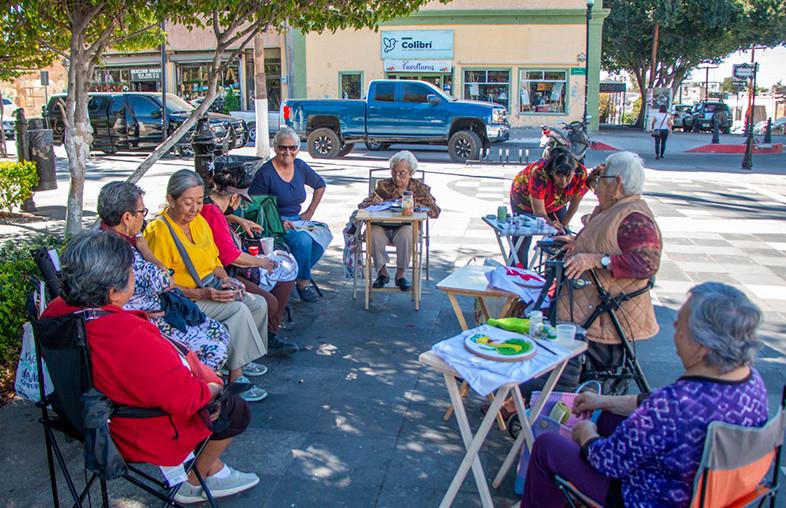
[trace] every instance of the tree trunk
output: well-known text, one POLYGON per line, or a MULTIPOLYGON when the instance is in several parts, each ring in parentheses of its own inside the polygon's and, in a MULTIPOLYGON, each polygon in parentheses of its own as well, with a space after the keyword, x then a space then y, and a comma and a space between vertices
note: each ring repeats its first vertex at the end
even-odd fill
POLYGON ((644 75, 646 71, 644 70, 635 70, 633 73, 637 82, 641 95, 641 105, 639 113, 636 121, 634 126, 638 128, 643 128, 644 124, 644 120, 646 111, 646 98, 645 77, 644 75))
POLYGON ((2 100, 3 96, 0 90, 0 156, 7 157, 6 141, 4 128, 2 123, 4 119, 4 106, 2 100))
POLYGON ((254 38, 254 64, 255 98, 254 98, 256 118, 256 137, 255 144, 257 156, 266 160, 271 157, 270 151, 268 115, 268 100, 266 86, 264 34, 260 32, 254 38))

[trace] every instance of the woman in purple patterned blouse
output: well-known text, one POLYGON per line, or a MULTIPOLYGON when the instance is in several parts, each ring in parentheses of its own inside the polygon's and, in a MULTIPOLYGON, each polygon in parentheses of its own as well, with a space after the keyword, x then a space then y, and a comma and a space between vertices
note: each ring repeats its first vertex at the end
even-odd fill
POLYGON ((563 507, 565 499, 552 480, 557 474, 571 482, 581 491, 607 507, 689 507, 693 483, 698 468, 709 422, 720 421, 741 426, 762 427, 768 418, 766 387, 752 364, 759 342, 755 333, 762 319, 759 309, 739 290, 719 282, 707 282, 691 288, 689 299, 680 309, 675 325, 674 343, 686 371, 677 381, 650 394, 609 396, 585 393, 577 398, 574 411, 585 415, 597 409, 603 410, 596 426, 592 421, 582 421, 573 428, 573 441, 555 433, 543 434, 535 441, 525 483, 521 508, 563 507))

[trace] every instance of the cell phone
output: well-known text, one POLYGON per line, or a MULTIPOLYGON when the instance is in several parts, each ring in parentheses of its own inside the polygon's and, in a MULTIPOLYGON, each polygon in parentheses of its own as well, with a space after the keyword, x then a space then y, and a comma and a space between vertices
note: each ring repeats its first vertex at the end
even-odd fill
POLYGON ((254 386, 252 383, 238 382, 230 382, 225 385, 221 394, 212 402, 207 406, 208 412, 213 413, 220 407, 223 402, 233 396, 241 394, 249 390, 254 386))

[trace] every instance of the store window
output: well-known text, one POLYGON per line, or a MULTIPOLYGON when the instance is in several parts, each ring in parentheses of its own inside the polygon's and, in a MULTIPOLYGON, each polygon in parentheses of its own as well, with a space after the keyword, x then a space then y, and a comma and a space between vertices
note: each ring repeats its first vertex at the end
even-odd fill
POLYGON ((89 91, 106 92, 124 92, 128 91, 141 92, 151 92, 160 91, 160 67, 106 67, 95 69, 91 80, 89 84, 89 91))
MULTIPOLYGON (((264 56, 265 60, 264 65, 268 103, 268 111, 279 111, 282 95, 281 82, 281 76, 282 68, 280 48, 265 48, 264 56)), ((249 110, 255 110, 255 64, 253 50, 247 50, 246 55, 246 72, 247 80, 246 84, 247 94, 247 102, 249 110)))
POLYGON ((509 108, 510 86, 510 70, 464 70, 464 93, 463 97, 467 99, 494 102, 509 108))
POLYGON ((340 98, 345 99, 360 99, 363 93, 362 74, 358 72, 339 72, 340 90, 340 98))
POLYGON ((566 113, 566 105, 567 71, 557 70, 520 70, 520 113, 566 113))
MULTIPOLYGON (((178 87, 180 96, 188 101, 207 96, 209 64, 181 64, 178 69, 179 74, 178 87)), ((219 94, 224 95, 228 89, 232 89, 236 91, 240 90, 239 71, 239 60, 235 59, 223 72, 218 82, 219 94)))

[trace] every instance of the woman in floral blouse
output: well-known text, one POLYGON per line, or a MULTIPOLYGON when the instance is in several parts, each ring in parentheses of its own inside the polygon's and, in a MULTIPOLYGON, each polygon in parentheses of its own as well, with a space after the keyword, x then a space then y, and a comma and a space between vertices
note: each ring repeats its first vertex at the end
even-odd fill
MULTIPOLYGON (((584 195, 589 190, 587 169, 578 162, 568 148, 556 147, 550 151, 548 157, 530 164, 514 177, 510 193, 511 206, 513 213, 545 218, 560 231, 566 228, 575 214, 584 195)), ((532 236, 527 236, 522 242, 517 253, 520 261, 526 265, 532 236)))

